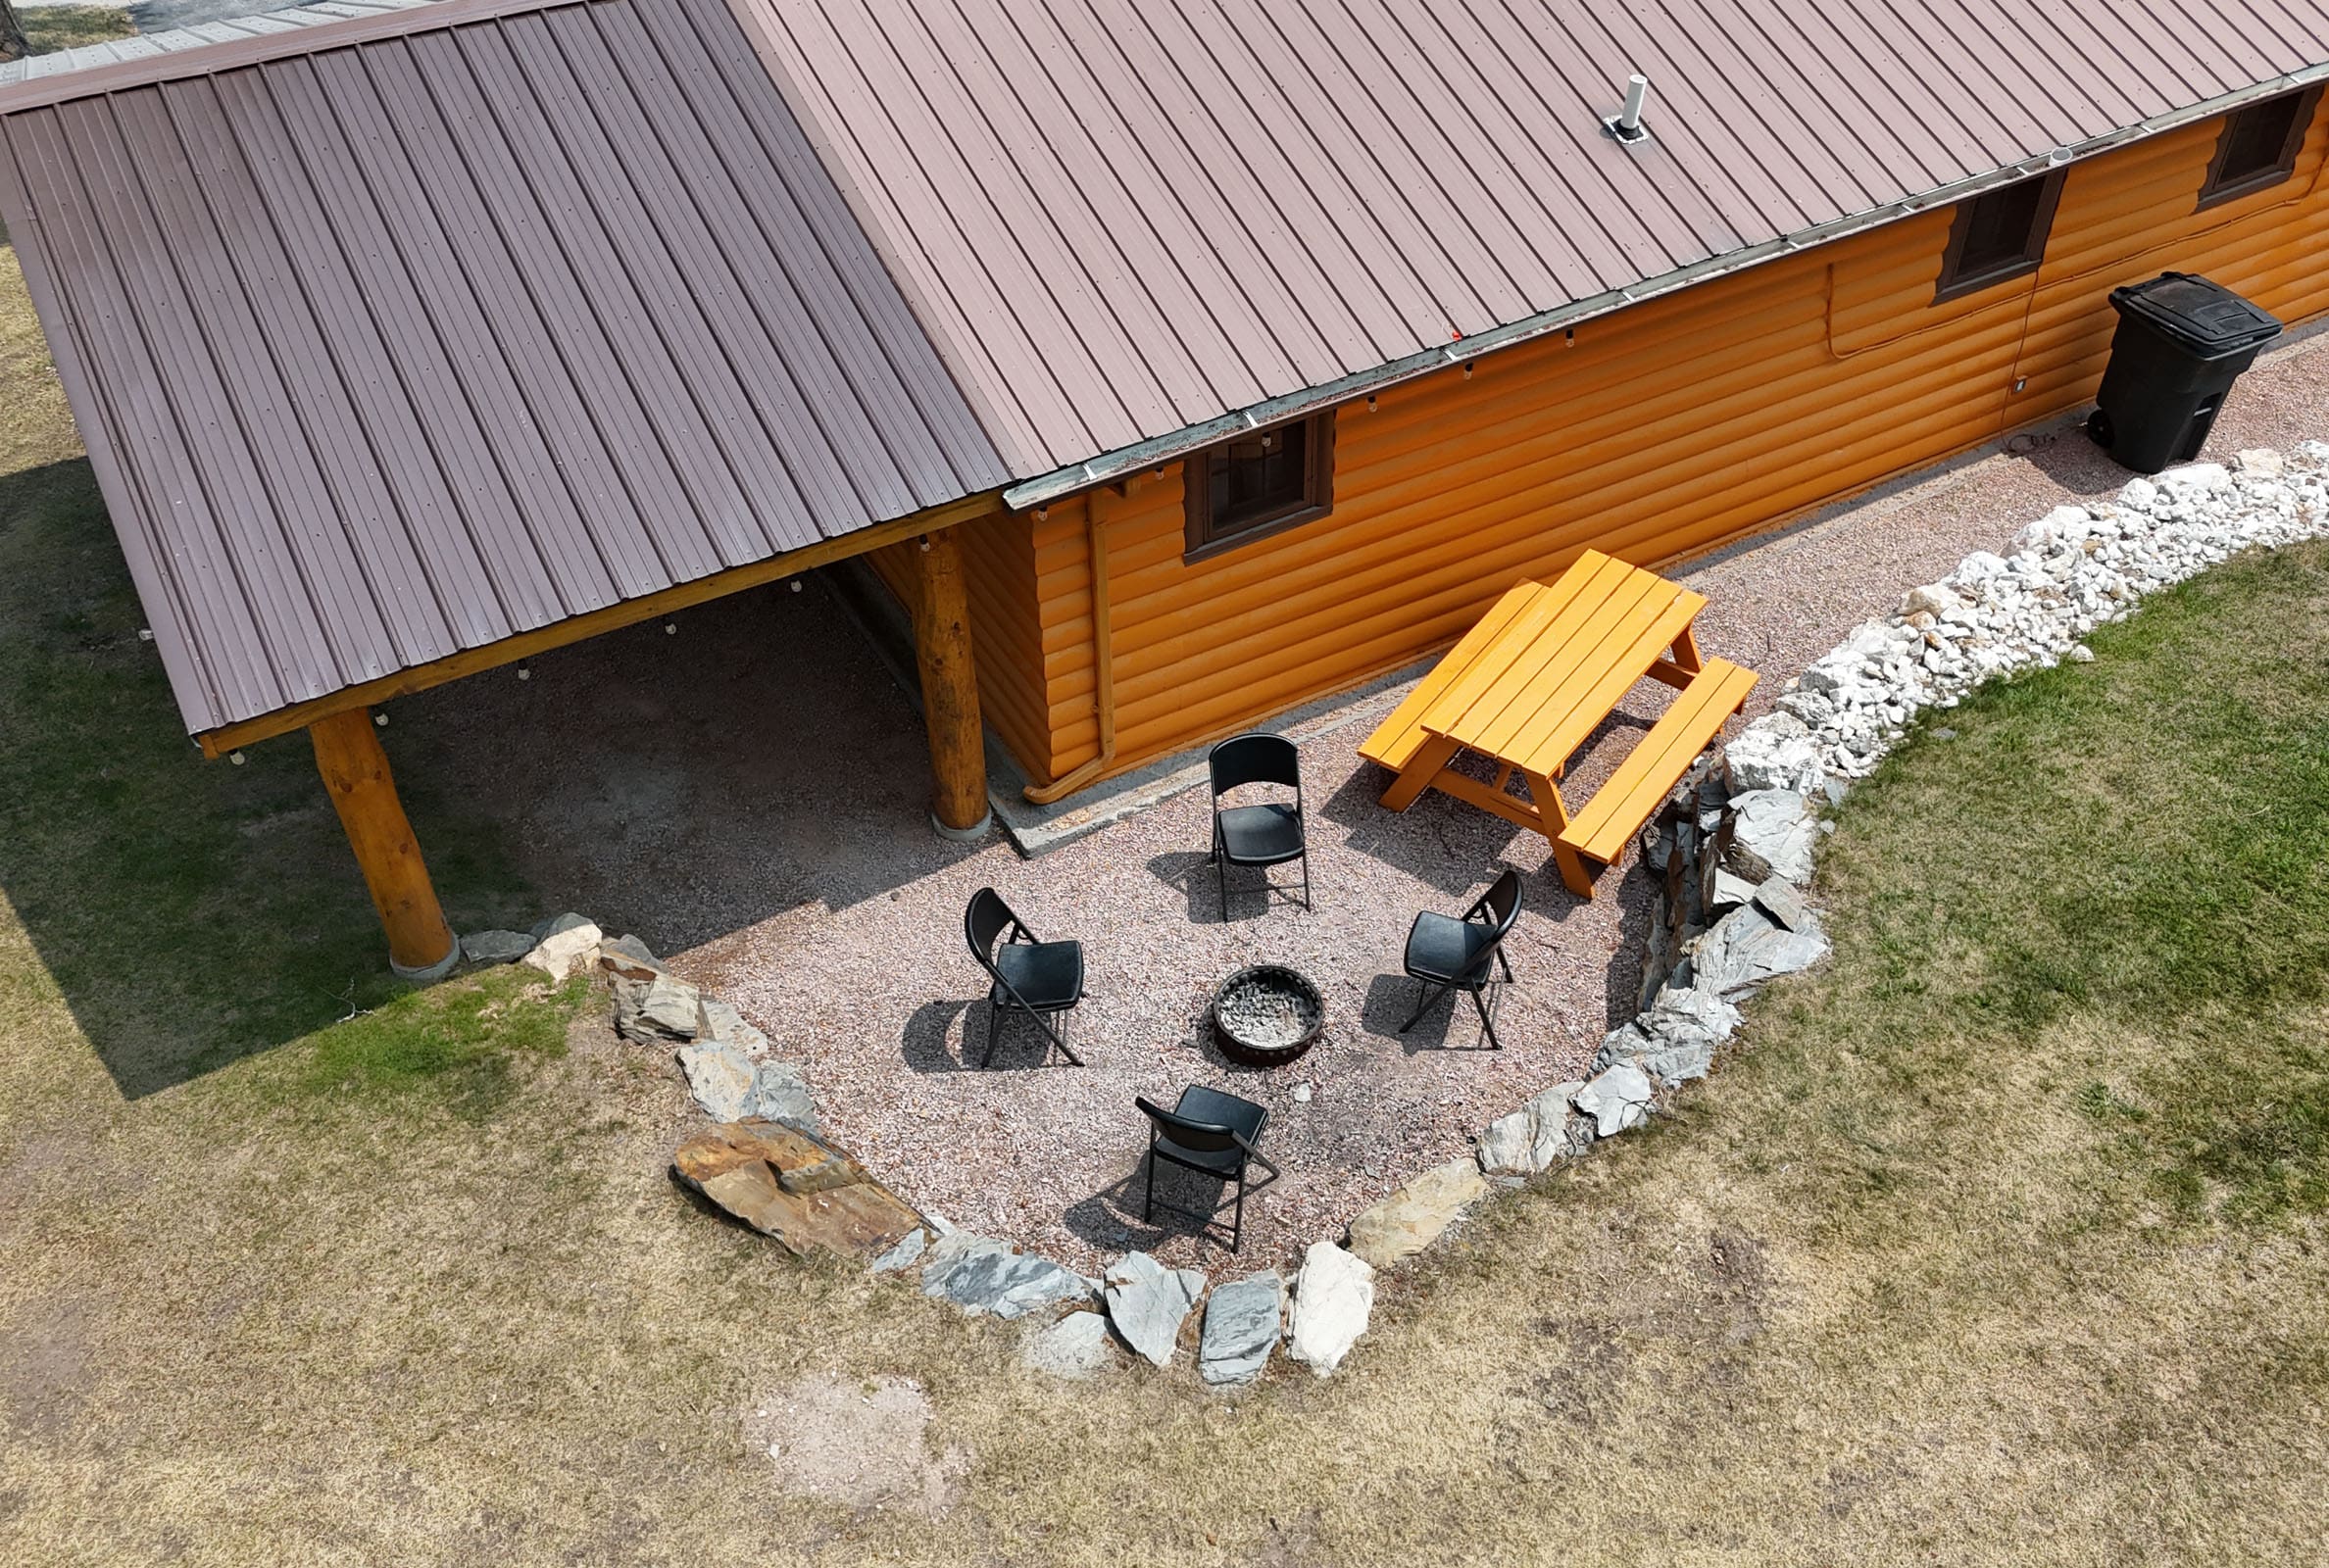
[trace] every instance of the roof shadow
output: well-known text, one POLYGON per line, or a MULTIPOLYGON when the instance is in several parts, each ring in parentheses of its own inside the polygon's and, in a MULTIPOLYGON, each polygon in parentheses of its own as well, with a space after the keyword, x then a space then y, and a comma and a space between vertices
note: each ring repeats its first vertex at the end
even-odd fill
MULTIPOLYGON (((136 1099, 314 1031, 394 993, 377 921, 305 743, 295 735, 250 750, 244 766, 203 761, 187 740, 86 463, 74 460, 0 477, 0 892, 78 1027, 125 1098, 136 1099)), ((431 781, 406 793, 456 922, 515 917, 525 905, 492 843, 456 812, 445 817, 431 781)))
MULTIPOLYGON (((457 930, 526 924, 570 907, 675 953, 798 907, 839 907, 877 898, 979 850, 939 840, 927 825, 928 761, 919 717, 842 609, 813 584, 797 594, 780 583, 684 612, 675 637, 656 621, 536 659, 521 681, 513 668, 490 671, 390 704, 383 741, 433 880, 457 930)), ((243 765, 203 761, 186 737, 86 463, 75 460, 0 477, 0 894, 122 1095, 134 1100, 297 1039, 395 995, 378 922, 304 740, 295 733, 248 748, 243 765)))

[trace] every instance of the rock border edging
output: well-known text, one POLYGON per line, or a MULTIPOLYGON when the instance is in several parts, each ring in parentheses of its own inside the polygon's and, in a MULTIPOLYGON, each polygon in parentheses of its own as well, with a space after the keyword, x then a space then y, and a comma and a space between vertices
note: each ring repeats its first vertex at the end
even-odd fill
MULTIPOLYGON (((1708 1075, 1743 1021, 1738 1004, 1771 980, 1809 968, 1830 950, 1818 913, 1805 900, 1829 808, 1898 743, 1920 710, 1955 707, 1977 685, 2026 669, 2094 659, 2083 637, 2133 612, 2142 598, 2241 553, 2329 535, 2329 443, 2304 441, 2290 452, 2242 451, 2231 466, 2197 463, 2128 482, 2111 501, 2058 508, 2017 532, 2011 557, 1974 551, 1940 580, 1908 590, 1898 612, 1866 621, 1788 683, 1773 710, 1699 760, 1640 836, 1644 865, 1660 878, 1635 1016, 1607 1033, 1585 1078, 1553 1085, 1479 1132, 1472 1153, 1425 1172, 1352 1219, 1342 1241, 1313 1242, 1292 1283, 1268 1269, 1210 1288, 1202 1270, 1165 1268, 1143 1250, 1123 1254, 1096 1280, 1002 1239, 971 1235, 897 1204, 917 1221, 869 1264, 875 1274, 913 1273, 923 1293, 976 1314, 1034 1321, 1020 1350, 1024 1365, 1065 1379, 1090 1378, 1131 1352, 1164 1369, 1197 1320, 1197 1368, 1208 1386, 1237 1389, 1258 1379, 1278 1348, 1324 1378, 1337 1369, 1369 1323, 1376 1271, 1424 1250, 1498 1188, 1516 1186, 1647 1122, 1679 1086, 1708 1075)), ((559 981, 579 967, 605 970, 614 989, 617 1033, 675 1053, 698 1105, 732 1135, 757 1123, 805 1135, 818 1182, 845 1168, 891 1204, 899 1201, 822 1138, 807 1083, 734 1008, 669 974, 636 937, 608 938, 584 917, 566 913, 521 934, 484 931, 461 941, 471 963, 525 961, 559 981)))

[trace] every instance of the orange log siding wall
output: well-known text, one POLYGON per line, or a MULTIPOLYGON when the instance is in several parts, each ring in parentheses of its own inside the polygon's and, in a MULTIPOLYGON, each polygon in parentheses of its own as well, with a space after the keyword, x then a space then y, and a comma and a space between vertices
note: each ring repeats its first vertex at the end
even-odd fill
MULTIPOLYGON (((2291 181, 2234 203, 2195 212, 2218 125, 2197 124, 2072 167, 2039 273, 1936 307, 1931 303, 1952 215, 1941 210, 1710 282, 1474 362, 1340 410, 1333 510, 1329 516, 1190 565, 1185 563, 1178 465, 1099 498, 1107 525, 1119 771, 1408 663, 1450 643, 1515 578, 1553 575, 1589 545, 1644 564, 1695 553, 2073 407, 2094 393, 2115 324, 2107 291, 2169 268, 2205 272, 2293 321, 2329 310, 2327 111, 2318 116, 2291 181)), ((1073 498, 1034 514, 985 520, 973 585, 981 688, 991 722, 1038 781, 1057 777, 1097 755, 1087 499, 1073 498)))
MULTIPOLYGON (((1046 756, 1050 745, 1048 708, 1043 686, 1035 573, 1026 518, 1009 515, 991 515, 960 523, 965 572, 971 609, 971 634, 982 719, 1020 760, 1046 756)), ((899 602, 912 612, 917 581, 911 557, 919 542, 911 539, 868 553, 866 559, 899 602)))

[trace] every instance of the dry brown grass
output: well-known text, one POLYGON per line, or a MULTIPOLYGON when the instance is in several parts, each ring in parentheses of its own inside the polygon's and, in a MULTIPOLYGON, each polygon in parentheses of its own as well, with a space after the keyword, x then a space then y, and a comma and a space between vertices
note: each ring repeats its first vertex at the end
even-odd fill
MULTIPOLYGON (((465 991, 306 1035, 126 1100, 12 903, 0 923, 0 1562, 303 1564, 736 1561, 1331 1564, 1522 1561, 1937 1564, 2321 1561, 2329 1455, 2329 1271, 2322 1254, 2324 755, 2329 715, 2329 556, 2310 550, 2221 573, 2104 640, 2105 658, 1971 706, 1852 798, 1826 872, 1841 949, 1826 972, 1758 1003, 1747 1047, 1650 1131, 1491 1209, 1426 1266, 1387 1276, 1374 1329, 1331 1383, 1283 1370, 1247 1395, 1207 1396, 1186 1366, 1065 1392, 1016 1370, 1014 1335, 832 1264, 806 1268, 692 1208, 663 1170, 681 1098, 665 1067, 578 1023, 564 1054, 541 1031, 559 1003, 495 980, 493 1026, 468 1030, 465 991), (930 1439, 968 1456, 959 1502, 941 1519, 800 1500, 744 1434, 764 1395, 815 1374, 918 1380, 937 1410, 930 1439), (444 1029, 462 1072, 412 1066, 424 1028, 444 1029)), ((12 471, 70 450, 12 275, 0 274, 0 364, 12 471)), ((52 561, 24 513, 0 516, 0 571, 46 572, 52 561)), ((87 510, 85 480, 65 468, 0 499, 87 510)), ((76 806, 96 836, 157 832, 98 795, 76 806)))

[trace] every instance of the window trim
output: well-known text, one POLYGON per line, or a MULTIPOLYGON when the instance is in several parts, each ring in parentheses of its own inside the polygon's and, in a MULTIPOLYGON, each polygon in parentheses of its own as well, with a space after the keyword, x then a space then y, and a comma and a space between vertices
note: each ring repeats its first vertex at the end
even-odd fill
POLYGON ((2295 92, 2265 99, 2222 115, 2216 147, 2202 185, 2195 211, 2203 211, 2284 183, 2294 176, 2296 164, 2310 131, 2324 87, 2320 82, 2295 92), (2236 121, 2243 115, 2288 98, 2296 98, 2298 104, 2279 159, 2269 167, 2229 182, 2222 182, 2222 172, 2232 148, 2236 121))
POLYGON ((1187 454, 1182 460, 1184 498, 1184 564, 1193 564, 1299 526, 1330 514, 1333 509, 1334 457, 1336 410, 1330 408, 1317 414, 1261 428, 1267 430, 1306 424, 1312 429, 1307 448, 1303 501, 1285 511, 1241 525, 1216 537, 1212 535, 1209 497, 1211 456, 1220 443, 1187 454))
POLYGON ((1942 304, 2035 272, 2042 265, 2056 212, 2069 168, 2065 166, 1957 203, 1933 303, 1942 304), (1969 275, 1957 275, 1970 233, 1973 210, 1981 200, 2031 181, 2043 182, 2027 244, 2019 256, 1969 275))

